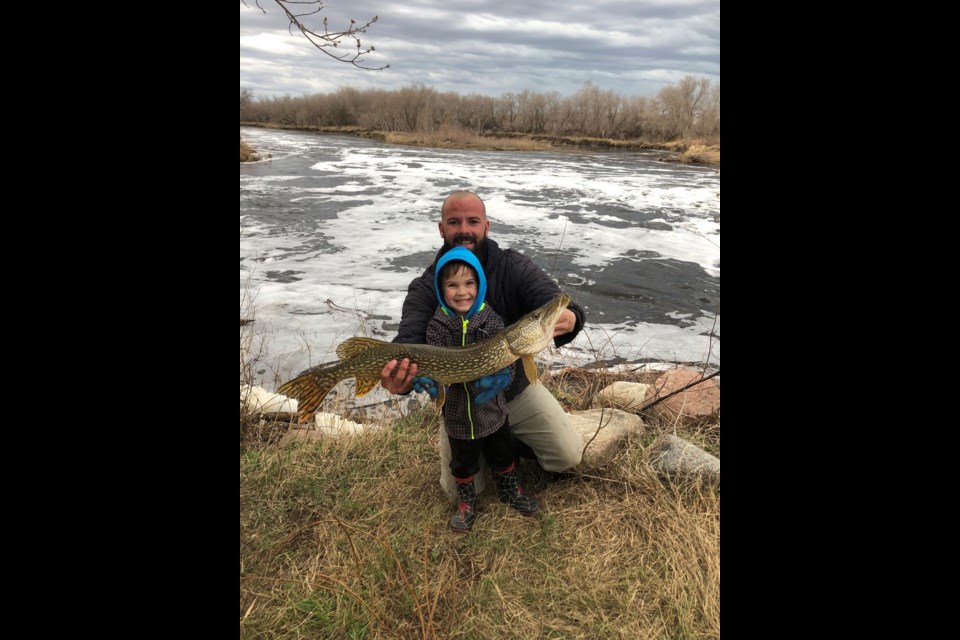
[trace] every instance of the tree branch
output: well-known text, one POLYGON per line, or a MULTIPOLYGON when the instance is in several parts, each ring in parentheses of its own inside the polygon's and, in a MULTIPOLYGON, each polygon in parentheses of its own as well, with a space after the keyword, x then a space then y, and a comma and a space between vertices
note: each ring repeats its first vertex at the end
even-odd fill
MULTIPOLYGON (((289 27, 290 34, 296 29, 315 47, 323 53, 338 61, 347 63, 361 69, 377 71, 389 68, 389 64, 379 67, 366 66, 362 56, 375 51, 375 46, 363 47, 359 35, 364 34, 380 17, 376 16, 361 25, 351 18, 349 27, 342 31, 329 31, 327 17, 323 17, 323 32, 319 33, 306 26, 301 19, 317 14, 324 10, 324 0, 273 0, 285 13, 290 22, 289 27), (351 40, 353 44, 342 47, 340 45, 351 40), (302 12, 298 5, 304 5, 302 12)), ((255 0, 257 8, 266 13, 259 0, 255 0)), ((243 0, 245 6, 249 6, 245 0, 243 0)))

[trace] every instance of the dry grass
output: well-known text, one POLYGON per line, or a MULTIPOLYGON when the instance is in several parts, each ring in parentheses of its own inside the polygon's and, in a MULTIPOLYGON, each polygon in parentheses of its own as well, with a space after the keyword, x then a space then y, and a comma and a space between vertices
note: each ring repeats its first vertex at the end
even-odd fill
POLYGON ((494 150, 538 151, 552 150, 553 146, 549 143, 526 138, 520 138, 489 136, 481 136, 473 132, 453 127, 442 127, 436 132, 429 133, 421 132, 389 132, 384 135, 383 140, 388 143, 439 148, 494 150))
POLYGON ((439 489, 438 425, 429 408, 400 422, 394 428, 345 439, 257 446, 244 450, 240 460, 240 637, 275 638, 718 638, 720 633, 720 499, 718 490, 664 484, 650 472, 642 447, 626 449, 604 475, 550 480, 534 465, 525 464, 530 490, 542 501, 542 515, 532 521, 510 510, 486 491, 479 500, 480 514, 472 533, 466 536, 447 531, 452 505, 439 489))
POLYGON ((248 279, 240 300, 240 347, 239 374, 240 390, 239 394, 240 448, 242 452, 245 448, 278 442, 289 429, 289 420, 282 422, 266 419, 261 415, 253 413, 248 409, 247 398, 255 381, 254 373, 260 363, 263 350, 263 341, 257 339, 258 326, 256 323, 254 297, 250 290, 250 282, 248 279))
POLYGON ((241 139, 240 142, 240 162, 248 162, 257 161, 261 159, 248 144, 241 139))
POLYGON ((439 148, 499 150, 541 151, 572 147, 577 148, 587 147, 626 150, 665 150, 677 153, 669 161, 685 163, 710 164, 720 165, 720 146, 719 139, 707 141, 700 139, 661 143, 657 143, 640 140, 625 140, 570 136, 524 134, 478 135, 473 132, 453 127, 442 127, 439 131, 431 133, 421 132, 353 132, 359 135, 375 138, 388 143, 439 148))
POLYGON ((720 150, 719 145, 708 146, 702 145, 694 145, 679 156, 678 161, 685 163, 720 165, 720 150))
MULTIPOLYGON (((570 474, 557 480, 525 460, 528 488, 543 504, 540 517, 527 520, 496 500, 490 488, 479 498, 479 517, 472 534, 454 534, 446 528, 453 506, 439 488, 439 423, 430 405, 382 429, 353 437, 312 442, 258 440, 240 448, 240 634, 242 638, 587 638, 720 638, 720 490, 664 483, 651 472, 644 449, 660 429, 674 429, 649 418, 647 435, 623 449, 601 475, 570 474)), ((568 408, 583 408, 598 388, 618 379, 647 382, 656 374, 568 369, 542 378, 568 408)), ((704 442, 712 430, 679 434, 690 440, 704 442)), ((716 452, 719 456, 719 425, 715 425, 716 452)))
POLYGON ((482 135, 457 127, 445 125, 435 132, 391 132, 365 129, 355 126, 294 126, 248 122, 243 121, 240 125, 272 128, 347 134, 379 140, 391 144, 437 148, 493 150, 540 151, 574 148, 602 148, 622 150, 661 150, 675 152, 668 161, 720 165, 720 137, 664 142, 654 142, 636 139, 617 139, 504 132, 482 135))
POLYGON ((694 164, 720 165, 720 137, 687 139, 664 143, 663 148, 677 153, 678 154, 669 160, 676 162, 694 164))

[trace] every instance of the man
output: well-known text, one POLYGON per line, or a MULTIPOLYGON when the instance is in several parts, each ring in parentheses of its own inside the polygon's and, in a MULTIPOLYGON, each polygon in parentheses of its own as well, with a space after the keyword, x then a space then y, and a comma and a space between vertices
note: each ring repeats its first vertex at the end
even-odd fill
MULTIPOLYGON (((511 249, 502 249, 488 237, 489 226, 483 201, 470 191, 454 191, 442 204, 439 231, 444 243, 432 265, 409 285, 395 342, 426 344, 426 327, 438 304, 434 282, 436 261, 454 246, 464 246, 475 254, 483 267, 487 282, 487 299, 508 326, 561 293, 557 284, 527 257, 511 249)), ((530 385, 525 375, 515 375, 505 391, 511 429, 522 454, 533 454, 546 471, 564 471, 581 462, 583 439, 555 398, 540 384, 530 385)), ((433 382, 417 376, 417 365, 404 358, 399 364, 395 359, 386 364, 381 374, 381 386, 393 394, 409 394, 416 381, 421 389, 433 382)), ((572 301, 559 319, 554 330, 555 346, 567 345, 582 330, 585 316, 581 307, 572 301)), ((456 496, 455 484, 448 464, 451 458, 447 438, 441 438, 441 484, 450 497, 456 496)), ((504 375, 481 378, 481 387, 492 388, 494 396, 508 381, 504 375)))

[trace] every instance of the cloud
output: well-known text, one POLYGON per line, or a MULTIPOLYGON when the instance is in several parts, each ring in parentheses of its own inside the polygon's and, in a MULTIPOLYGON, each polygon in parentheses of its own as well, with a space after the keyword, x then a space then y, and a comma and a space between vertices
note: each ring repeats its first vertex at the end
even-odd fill
POLYGON ((251 3, 249 7, 240 4, 240 85, 261 96, 334 92, 341 87, 397 89, 420 81, 442 92, 475 93, 494 96, 526 90, 573 95, 586 81, 624 96, 649 95, 689 74, 720 82, 720 0, 652 1, 595 0, 588 3, 563 3, 526 0, 507 3, 451 0, 413 0, 397 3, 356 0, 326 3, 321 14, 304 18, 312 29, 322 31, 322 19, 326 16, 331 31, 347 28, 352 17, 360 24, 379 14, 379 19, 361 38, 364 47, 372 44, 377 50, 365 56, 366 66, 391 65, 381 72, 366 71, 335 61, 313 48, 298 32, 289 33, 287 17, 274 3, 260 0, 266 14, 251 3))

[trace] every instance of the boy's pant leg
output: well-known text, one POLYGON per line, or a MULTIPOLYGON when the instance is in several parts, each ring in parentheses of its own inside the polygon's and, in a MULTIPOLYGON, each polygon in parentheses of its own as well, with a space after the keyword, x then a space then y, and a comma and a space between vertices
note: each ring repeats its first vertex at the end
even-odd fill
MULTIPOLYGON (((440 485, 445 494, 450 498, 455 500, 458 496, 456 482, 450 468, 450 463, 452 459, 452 455, 448 436, 442 418, 439 422, 440 462, 440 485)), ((480 495, 485 487, 488 465, 482 453, 480 459, 480 470, 475 476, 474 483, 476 494, 480 495)))

